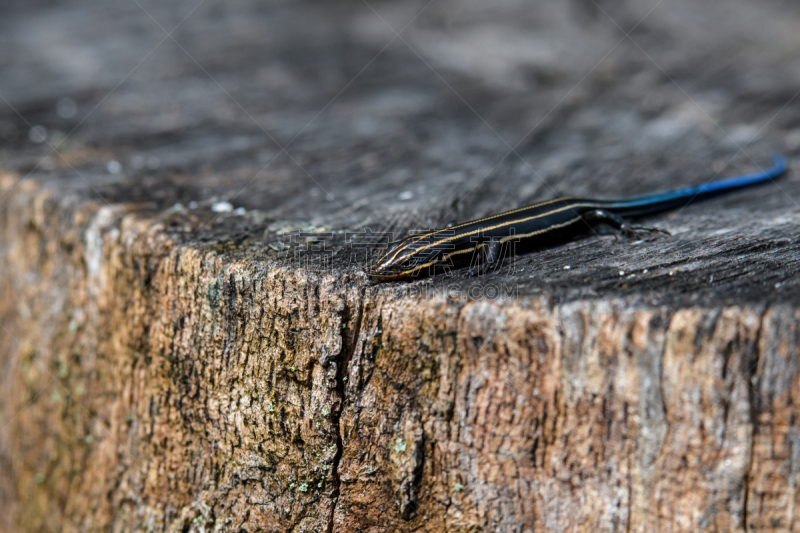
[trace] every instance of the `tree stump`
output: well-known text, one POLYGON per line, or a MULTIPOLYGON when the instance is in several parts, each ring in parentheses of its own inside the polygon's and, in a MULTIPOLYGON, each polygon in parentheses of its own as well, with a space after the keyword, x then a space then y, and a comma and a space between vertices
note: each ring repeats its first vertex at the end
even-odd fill
POLYGON ((599 231, 505 262, 497 272, 471 279, 462 270, 409 282, 377 283, 367 275, 373 252, 387 239, 560 196, 617 197, 708 181, 767 167, 773 150, 800 166, 800 9, 790 0, 697 5, 689 0, 519 3, 422 2, 107 2, 76 0, 58 5, 12 0, 0 8, 0 106, 0 366, 0 528, 7 531, 800 531, 800 306, 800 179, 795 169, 773 183, 647 219, 670 234, 630 240, 599 231))

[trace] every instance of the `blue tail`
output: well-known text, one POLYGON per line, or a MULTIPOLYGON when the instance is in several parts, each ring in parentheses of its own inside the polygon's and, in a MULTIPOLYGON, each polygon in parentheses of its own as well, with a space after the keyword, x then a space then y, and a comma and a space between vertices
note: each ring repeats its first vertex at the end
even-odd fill
POLYGON ((680 189, 655 193, 618 200, 611 200, 606 203, 609 209, 624 216, 638 216, 681 207, 691 202, 709 198, 730 191, 765 182, 784 174, 788 168, 786 160, 782 155, 776 153, 773 157, 773 166, 766 170, 745 175, 727 178, 700 185, 692 186, 680 189))

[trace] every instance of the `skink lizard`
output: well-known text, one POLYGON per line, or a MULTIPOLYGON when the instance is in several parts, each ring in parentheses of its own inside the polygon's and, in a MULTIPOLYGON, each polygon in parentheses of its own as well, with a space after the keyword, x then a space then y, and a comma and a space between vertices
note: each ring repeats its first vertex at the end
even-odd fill
POLYGON ((396 280, 434 273, 450 268, 475 263, 476 254, 481 255, 483 260, 477 271, 484 271, 502 259, 505 243, 514 242, 514 253, 525 253, 545 246, 563 242, 598 223, 605 223, 629 235, 636 229, 654 230, 654 228, 631 227, 623 217, 637 217, 680 207, 691 202, 710 198, 734 190, 768 181, 787 172, 787 163, 783 156, 775 154, 773 166, 767 170, 693 186, 614 200, 601 200, 574 198, 560 198, 539 203, 419 235, 414 235, 391 243, 372 268, 371 274, 379 280, 396 280))

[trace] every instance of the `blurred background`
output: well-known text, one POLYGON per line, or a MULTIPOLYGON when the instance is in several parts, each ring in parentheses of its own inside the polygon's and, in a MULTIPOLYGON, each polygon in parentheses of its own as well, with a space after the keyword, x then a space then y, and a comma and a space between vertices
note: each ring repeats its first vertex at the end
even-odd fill
POLYGON ((0 9, 0 165, 21 175, 109 202, 136 202, 161 208, 174 205, 259 210, 274 218, 299 218, 344 229, 374 225, 395 230, 440 225, 562 194, 611 196, 647 191, 768 166, 773 149, 797 156, 800 146, 800 3, 792 0, 568 0, 294 1, 148 0, 4 0, 0 9))

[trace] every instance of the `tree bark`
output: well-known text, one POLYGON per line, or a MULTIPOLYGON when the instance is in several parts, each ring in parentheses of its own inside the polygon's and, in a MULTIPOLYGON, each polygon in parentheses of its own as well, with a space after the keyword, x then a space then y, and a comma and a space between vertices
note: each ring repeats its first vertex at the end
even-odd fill
MULTIPOLYGON (((486 11, 480 6, 332 3, 201 5, 187 13, 156 2, 99 10, 85 0, 53 8, 12 1, 4 9, 0 45, 19 54, 0 60, 0 94, 9 106, 0 115, 5 144, 0 149, 0 321, 0 529, 11 531, 787 531, 799 529, 800 437, 800 307, 797 171, 774 183, 647 220, 673 235, 620 240, 600 232, 506 262, 496 273, 471 279, 462 271, 409 282, 377 283, 366 275, 375 241, 556 196, 623 196, 753 171, 777 148, 800 165, 800 63, 797 8, 789 1, 760 6, 744 2, 712 29, 697 20, 690 2, 672 2, 661 11, 643 2, 593 4, 544 2, 535 13, 511 3, 486 11), (70 29, 109 28, 78 38, 59 29, 65 22, 70 29)), ((723 12, 706 5, 702 15, 715 20, 723 12)))

